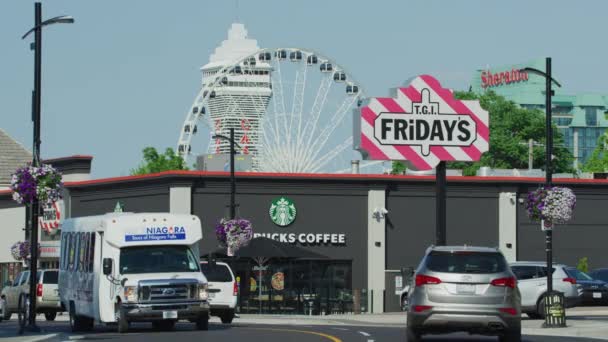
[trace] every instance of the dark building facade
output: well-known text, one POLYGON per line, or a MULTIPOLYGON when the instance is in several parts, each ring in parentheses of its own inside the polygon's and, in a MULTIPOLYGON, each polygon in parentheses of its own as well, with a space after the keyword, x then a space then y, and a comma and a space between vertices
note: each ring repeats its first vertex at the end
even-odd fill
MULTIPOLYGON (((248 173, 237 173, 237 216, 251 220, 255 232, 279 240, 288 241, 290 233, 294 238, 294 244, 325 256, 324 261, 283 263, 263 272, 269 284, 272 274, 283 273, 285 289, 273 291, 281 294, 279 301, 287 301, 287 290, 297 290, 297 298, 309 298, 313 292, 326 291, 327 301, 344 298, 344 292, 364 291, 362 309, 375 312, 399 310, 399 289, 403 284, 401 269, 416 267, 426 248, 435 241, 435 182, 433 176, 335 175, 303 175, 248 173), (271 205, 279 198, 287 198, 298 209, 293 222, 285 226, 276 225, 269 213, 271 205), (298 282, 304 282, 308 291, 303 291, 298 282)), ((230 184, 228 172, 176 171, 143 176, 133 176, 66 183, 69 194, 66 211, 72 217, 102 214, 113 211, 117 202, 122 203, 125 211, 191 213, 200 217, 203 223, 202 255, 217 250, 218 242, 215 237, 215 224, 228 214, 230 184)), ((545 260, 544 237, 539 224, 529 221, 525 211, 526 194, 543 183, 542 178, 448 177, 447 244, 498 246, 509 260, 545 260)), ((591 267, 608 267, 605 244, 608 240, 608 216, 602 213, 608 203, 608 180, 561 180, 555 182, 572 188, 577 196, 577 205, 572 223, 555 227, 555 261, 575 265, 579 258, 588 257, 591 267)), ((241 262, 237 272, 241 280, 240 287, 252 293, 260 286, 258 274, 252 269, 244 270, 241 262)), ((0 193, 0 202, 11 200, 9 193, 0 193)), ((295 306, 300 312, 306 308, 295 306)))

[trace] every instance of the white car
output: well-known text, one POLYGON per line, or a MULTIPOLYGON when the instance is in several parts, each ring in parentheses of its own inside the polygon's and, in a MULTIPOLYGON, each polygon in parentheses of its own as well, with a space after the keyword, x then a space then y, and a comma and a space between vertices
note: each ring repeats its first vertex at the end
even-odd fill
POLYGON ((408 307, 408 296, 410 288, 410 285, 407 285, 401 289, 399 294, 400 300, 400 307, 403 312, 407 311, 408 307))
MULTIPOLYGON (((545 318, 545 310, 544 295, 546 291, 547 281, 546 262, 530 262, 522 261, 509 264, 517 279, 517 283, 521 293, 521 302, 522 312, 527 314, 532 319, 545 318)), ((564 293, 565 305, 566 309, 580 304, 580 295, 582 292, 582 287, 576 283, 576 279, 569 276, 564 269, 567 266, 560 264, 553 264, 553 290, 564 293)))
POLYGON ((210 308, 210 314, 213 316, 219 316, 223 324, 230 324, 235 316, 235 309, 237 302, 238 290, 238 286, 233 273, 229 265, 223 262, 208 263, 206 260, 201 263, 201 270, 207 279, 208 283, 208 288, 210 308))

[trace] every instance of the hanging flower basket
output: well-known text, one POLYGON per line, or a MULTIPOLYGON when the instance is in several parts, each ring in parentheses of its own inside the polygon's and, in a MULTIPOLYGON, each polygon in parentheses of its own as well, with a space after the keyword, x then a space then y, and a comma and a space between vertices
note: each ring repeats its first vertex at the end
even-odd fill
POLYGON ((222 219, 215 228, 216 236, 222 247, 226 247, 228 256, 233 256, 236 251, 242 247, 246 246, 253 237, 253 231, 251 221, 244 219, 238 219, 230 220, 222 219))
POLYGON ((13 199, 21 204, 30 204, 37 200, 42 203, 51 204, 61 198, 61 192, 63 187, 62 176, 56 169, 49 165, 45 164, 39 167, 29 166, 20 168, 12 175, 10 187, 13 192, 13 199))
POLYGON ((566 223, 571 219, 573 210, 576 203, 576 197, 571 189, 563 187, 542 187, 528 193, 527 204, 527 210, 529 218, 535 221, 542 221, 545 227, 550 227, 554 224, 562 224, 566 223))
POLYGON ((30 259, 30 247, 31 245, 29 241, 19 241, 12 245, 11 249, 11 253, 14 259, 18 261, 26 261, 30 259))

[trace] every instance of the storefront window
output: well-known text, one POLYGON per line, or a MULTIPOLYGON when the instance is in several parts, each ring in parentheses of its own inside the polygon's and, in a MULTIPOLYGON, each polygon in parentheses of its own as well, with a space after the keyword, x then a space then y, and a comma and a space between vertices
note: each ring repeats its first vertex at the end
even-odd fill
POLYGON ((260 267, 253 260, 231 262, 231 266, 239 283, 239 307, 242 312, 255 313, 312 314, 316 315, 325 313, 346 312, 352 311, 352 262, 335 260, 272 260, 260 267))

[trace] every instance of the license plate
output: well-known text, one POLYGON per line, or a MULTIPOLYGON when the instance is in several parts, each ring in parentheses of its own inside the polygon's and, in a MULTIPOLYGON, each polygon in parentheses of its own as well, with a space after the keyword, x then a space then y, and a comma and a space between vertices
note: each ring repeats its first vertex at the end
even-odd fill
POLYGON ((177 311, 163 311, 163 319, 177 319, 178 317, 177 311))
POLYGON ((600 292, 594 292, 593 294, 593 298, 602 298, 602 293, 600 292))
POLYGON ((457 292, 463 294, 471 294, 475 293, 475 285, 467 284, 458 284, 456 287, 457 292))
POLYGON ((211 299, 215 297, 215 293, 209 293, 208 297, 211 299))

